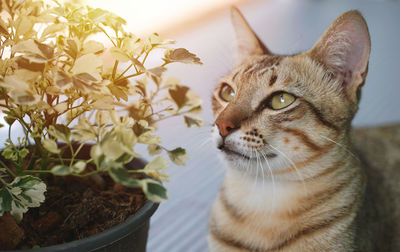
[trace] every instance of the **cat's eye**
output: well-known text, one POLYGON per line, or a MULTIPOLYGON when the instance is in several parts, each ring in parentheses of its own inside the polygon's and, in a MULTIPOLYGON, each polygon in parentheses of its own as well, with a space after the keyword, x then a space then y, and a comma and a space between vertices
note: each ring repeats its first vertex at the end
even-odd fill
POLYGON ((227 102, 230 102, 234 97, 235 93, 232 87, 225 83, 223 83, 219 93, 220 98, 227 102))
POLYGON ((282 92, 281 92, 272 96, 269 103, 270 108, 277 110, 282 109, 289 106, 290 105, 295 101, 296 97, 288 93, 282 92))

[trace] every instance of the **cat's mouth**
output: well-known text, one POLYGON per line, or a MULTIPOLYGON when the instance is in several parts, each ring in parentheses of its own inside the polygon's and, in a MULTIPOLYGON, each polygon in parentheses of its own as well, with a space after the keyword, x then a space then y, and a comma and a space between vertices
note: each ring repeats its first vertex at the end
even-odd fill
MULTIPOLYGON (((237 156, 245 159, 250 160, 257 159, 257 155, 251 157, 245 154, 238 152, 226 147, 227 146, 221 145, 217 147, 219 149, 226 154, 231 155, 237 156)), ((265 156, 267 158, 273 158, 277 156, 275 153, 266 153, 261 156, 265 156)))

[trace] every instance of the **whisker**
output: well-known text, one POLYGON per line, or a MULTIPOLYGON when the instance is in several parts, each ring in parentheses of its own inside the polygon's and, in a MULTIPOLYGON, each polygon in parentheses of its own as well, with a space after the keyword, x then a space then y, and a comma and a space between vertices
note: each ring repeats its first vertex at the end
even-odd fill
POLYGON ((317 135, 320 137, 324 139, 333 143, 342 148, 347 152, 353 157, 357 160, 360 161, 360 159, 353 153, 347 148, 341 144, 333 140, 328 137, 320 135, 317 135))
POLYGON ((304 180, 303 176, 301 174, 298 170, 297 167, 293 161, 284 153, 275 147, 270 144, 268 144, 268 146, 279 152, 294 168, 303 185, 303 189, 306 195, 307 194, 308 194, 304 180))
POLYGON ((272 216, 272 212, 274 211, 275 205, 276 188, 275 183, 274 175, 272 171, 272 169, 269 163, 268 159, 265 155, 265 153, 261 152, 260 152, 265 160, 270 173, 272 184, 272 201, 270 213, 268 218, 268 222, 272 216))

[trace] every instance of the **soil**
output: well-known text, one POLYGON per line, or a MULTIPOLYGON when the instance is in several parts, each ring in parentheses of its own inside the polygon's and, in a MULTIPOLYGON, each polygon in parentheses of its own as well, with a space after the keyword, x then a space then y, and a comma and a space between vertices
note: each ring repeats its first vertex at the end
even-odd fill
POLYGON ((45 247, 84 238, 98 233, 110 228, 122 222, 142 207, 145 202, 145 197, 140 189, 130 189, 114 183, 111 178, 106 175, 97 175, 99 176, 84 179, 73 177, 49 177, 45 179, 47 184, 46 201, 38 208, 32 208, 25 214, 23 220, 18 225, 23 232, 22 239, 15 248, 8 247, 8 249, 29 249, 35 246, 45 247))

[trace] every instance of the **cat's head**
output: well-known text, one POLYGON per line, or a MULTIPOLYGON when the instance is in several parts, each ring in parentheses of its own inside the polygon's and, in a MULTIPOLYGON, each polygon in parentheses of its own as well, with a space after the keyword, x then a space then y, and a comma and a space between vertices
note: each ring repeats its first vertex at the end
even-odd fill
POLYGON ((275 170, 288 169, 283 164, 303 164, 311 159, 322 155, 334 141, 340 142, 344 134, 349 130, 351 121, 357 110, 360 97, 360 90, 364 83, 367 72, 370 49, 370 38, 366 22, 358 11, 348 11, 335 20, 310 50, 296 55, 275 55, 263 44, 252 30, 238 9, 232 7, 232 21, 235 29, 238 48, 238 55, 236 65, 231 73, 224 77, 213 92, 212 103, 215 120, 213 131, 218 148, 222 150, 225 159, 232 167, 251 169, 259 162, 266 163, 275 170))

